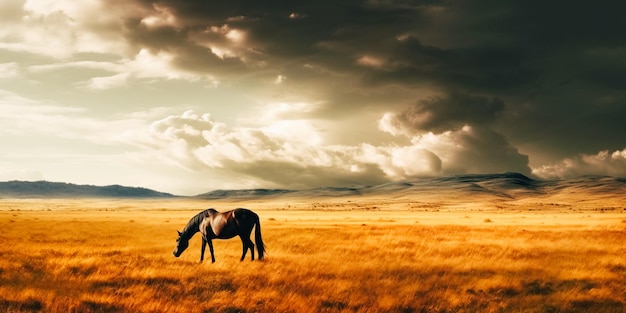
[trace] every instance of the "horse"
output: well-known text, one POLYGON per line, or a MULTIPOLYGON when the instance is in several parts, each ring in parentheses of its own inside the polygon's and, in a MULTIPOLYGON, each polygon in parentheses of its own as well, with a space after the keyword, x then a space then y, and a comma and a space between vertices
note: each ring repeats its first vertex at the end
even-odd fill
POLYGON ((242 242, 243 250, 240 261, 244 260, 249 248, 251 255, 251 260, 254 261, 254 249, 255 245, 250 238, 251 233, 253 228, 255 228, 255 241, 259 259, 261 261, 264 257, 265 247, 262 240, 260 222, 258 215, 252 211, 244 208, 238 208, 234 210, 221 213, 211 208, 198 213, 190 219, 182 232, 177 230, 178 235, 177 244, 173 252, 174 257, 179 257, 187 248, 189 244, 189 240, 199 231, 202 235, 202 242, 200 262, 204 260, 204 254, 207 243, 211 254, 212 264, 215 260, 212 239, 229 239, 239 235, 242 242))

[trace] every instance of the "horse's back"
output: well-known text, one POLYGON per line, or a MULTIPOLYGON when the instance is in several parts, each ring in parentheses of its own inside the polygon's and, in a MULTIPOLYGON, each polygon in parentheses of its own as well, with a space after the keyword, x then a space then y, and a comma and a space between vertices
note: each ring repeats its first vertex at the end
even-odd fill
POLYGON ((248 209, 244 208, 238 208, 233 210, 233 216, 235 219, 242 220, 254 220, 258 218, 258 215, 254 212, 248 209))

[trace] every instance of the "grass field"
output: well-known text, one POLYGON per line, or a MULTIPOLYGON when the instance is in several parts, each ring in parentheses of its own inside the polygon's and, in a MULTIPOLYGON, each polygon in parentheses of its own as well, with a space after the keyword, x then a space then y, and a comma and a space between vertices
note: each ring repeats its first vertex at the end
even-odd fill
POLYGON ((190 200, 0 200, 0 312, 397 312, 626 312, 626 212, 623 208, 574 210, 552 205, 538 207, 520 203, 512 208, 497 206, 483 210, 472 208, 457 208, 403 201, 388 202, 374 199, 338 199, 330 201, 234 202, 212 203, 190 200), (240 206, 251 208, 260 215, 264 240, 268 249, 265 261, 239 262, 241 244, 238 239, 214 241, 217 262, 199 264, 200 236, 194 237, 188 250, 179 259, 172 256, 176 234, 194 214, 209 206, 222 211, 240 206))

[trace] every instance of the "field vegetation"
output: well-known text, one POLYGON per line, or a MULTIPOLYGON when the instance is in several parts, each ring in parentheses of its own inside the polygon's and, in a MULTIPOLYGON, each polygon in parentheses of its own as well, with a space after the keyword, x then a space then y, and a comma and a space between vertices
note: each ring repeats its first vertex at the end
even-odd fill
POLYGON ((338 198, 326 201, 308 200, 249 202, 212 202, 184 199, 140 200, 0 200, 0 311, 5 312, 626 312, 626 211, 617 206, 575 208, 556 205, 523 203, 493 205, 489 207, 449 207, 439 204, 359 198, 338 198), (214 241, 217 263, 199 263, 200 236, 193 237, 188 250, 179 258, 172 257, 176 234, 194 214, 207 207, 225 210, 240 206, 247 207, 260 214, 267 255, 264 261, 239 261, 242 246, 238 239, 214 241))

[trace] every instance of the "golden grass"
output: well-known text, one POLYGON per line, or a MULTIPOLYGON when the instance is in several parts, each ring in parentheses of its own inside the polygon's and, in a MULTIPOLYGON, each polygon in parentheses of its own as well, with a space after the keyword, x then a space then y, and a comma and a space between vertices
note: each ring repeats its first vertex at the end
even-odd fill
POLYGON ((0 200, 0 312, 396 312, 626 312, 626 215, 622 210, 604 211, 525 210, 518 205, 513 212, 505 208, 485 210, 439 209, 443 206, 355 198, 351 200, 239 203, 231 202, 215 203, 187 200, 0 200), (200 235, 192 238, 190 248, 178 259, 172 256, 176 234, 194 214, 210 205, 221 211, 244 205, 261 215, 263 238, 268 247, 267 259, 262 262, 238 261, 242 246, 238 239, 214 241, 217 262, 199 264, 200 235))

